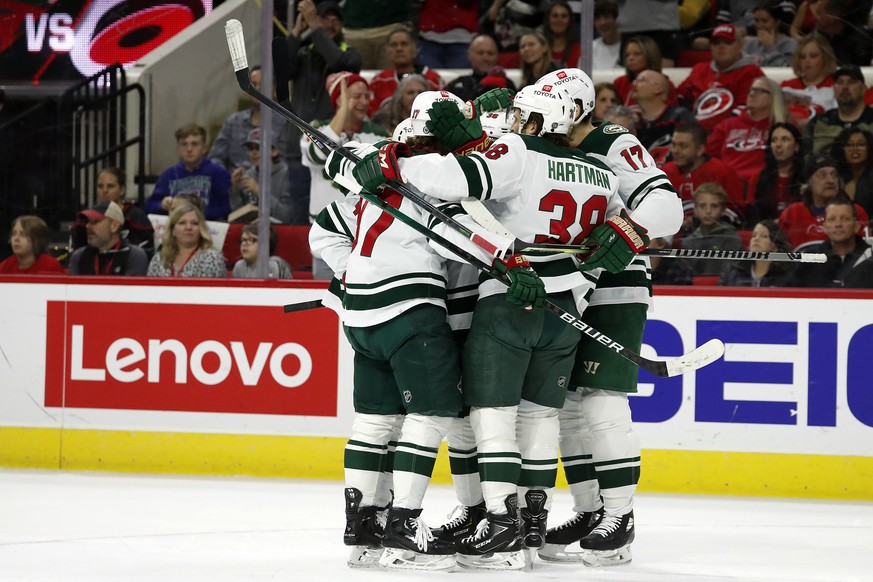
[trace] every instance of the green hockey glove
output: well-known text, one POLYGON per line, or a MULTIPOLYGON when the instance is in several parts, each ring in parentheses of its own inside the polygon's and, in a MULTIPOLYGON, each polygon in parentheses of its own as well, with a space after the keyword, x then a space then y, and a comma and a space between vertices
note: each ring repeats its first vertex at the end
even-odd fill
POLYGON ((500 272, 506 274, 511 283, 506 292, 506 300, 515 305, 526 308, 532 306, 536 308, 542 308, 546 299, 546 294, 544 282, 531 267, 528 261, 521 255, 516 254, 509 257, 504 261, 496 258, 491 265, 500 272))
POLYGON ((474 118, 479 117, 482 113, 506 109, 511 104, 514 94, 512 90, 505 88, 496 88, 488 91, 475 99, 471 102, 474 118))
POLYGON ((485 136, 479 118, 466 119, 454 101, 435 101, 427 112, 429 119, 426 123, 426 128, 448 148, 453 151, 468 149, 464 147, 471 142, 482 141, 485 136))
POLYGON ((584 242, 589 243, 595 243, 599 246, 593 253, 589 255, 579 267, 580 272, 599 268, 603 268, 610 273, 618 273, 624 270, 631 262, 635 255, 646 249, 650 241, 647 235, 647 230, 631 220, 624 208, 619 215, 612 216, 603 224, 597 226, 584 242))
POLYGON ((409 146, 404 143, 393 142, 384 146, 377 151, 369 153, 358 162, 352 172, 355 180, 365 189, 374 193, 389 180, 401 181, 398 165, 398 159, 412 155, 409 146))

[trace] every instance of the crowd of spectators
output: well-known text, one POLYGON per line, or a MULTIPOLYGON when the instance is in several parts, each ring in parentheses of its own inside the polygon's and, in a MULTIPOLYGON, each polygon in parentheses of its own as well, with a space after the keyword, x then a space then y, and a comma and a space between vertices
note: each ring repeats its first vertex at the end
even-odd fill
MULTIPOLYGON (((299 0, 288 35, 292 108, 334 140, 374 142, 388 135, 410 114, 415 97, 424 91, 445 89, 468 101, 495 87, 517 88, 506 69, 518 69, 522 86, 558 68, 578 65, 581 54, 590 49, 595 71, 624 69, 612 79, 597 84, 594 120, 621 123, 633 131, 671 180, 685 203, 686 218, 680 233, 652 245, 701 248, 769 248, 791 250, 828 245, 827 252, 839 254, 850 247, 865 261, 864 245, 835 242, 829 216, 850 211, 861 244, 873 212, 873 95, 861 67, 871 66, 873 39, 869 27, 873 0, 763 0, 748 2, 721 0, 597 0, 594 5, 594 43, 585 48, 578 38, 579 16, 567 0, 405 0, 371 3, 360 0, 299 0), (761 67, 784 67, 794 74, 780 83, 767 77, 761 67), (688 76, 673 83, 664 68, 688 67, 688 76), (446 84, 438 70, 469 69, 446 84)), ((213 221, 250 222, 256 214, 260 187, 260 106, 251 100, 251 106, 228 117, 211 143, 204 127, 187 123, 174 134, 180 162, 161 173, 142 210, 124 199, 124 170, 106 167, 98 179, 97 205, 79 215, 73 230, 74 257, 89 264, 77 272, 105 271, 104 258, 129 246, 146 252, 149 274, 184 272, 203 262, 192 258, 210 249, 207 231, 189 225, 213 221), (171 241, 179 224, 206 234, 184 248, 171 241), (168 214, 170 224, 157 246, 147 214, 168 214), (177 197, 194 198, 201 205, 178 216, 177 197)), ((271 222, 303 226, 340 194, 323 173, 324 156, 298 130, 277 116, 271 116, 271 222)), ((734 265, 712 261, 666 261, 655 268, 659 282, 687 284, 699 277, 721 276, 721 284, 797 284, 800 276, 761 264, 734 265)), ((23 251, 33 217, 22 217, 14 224, 16 258, 23 251)), ((35 268, 40 256, 38 235, 24 260, 17 260, 22 270, 35 268)), ((254 66, 251 80, 259 88, 261 70, 254 66)), ((316 278, 331 276, 315 261, 316 278)), ((843 285, 865 277, 836 277, 843 285)), ((284 271, 271 261, 272 277, 284 271)), ((236 266, 250 274, 252 262, 236 266)))

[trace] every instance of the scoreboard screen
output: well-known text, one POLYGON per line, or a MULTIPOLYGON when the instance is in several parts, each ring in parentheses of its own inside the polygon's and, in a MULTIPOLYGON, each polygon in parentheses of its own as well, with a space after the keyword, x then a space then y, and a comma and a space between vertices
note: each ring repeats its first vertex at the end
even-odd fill
POLYGON ((72 80, 88 77, 117 62, 127 67, 212 10, 214 0, 0 0, 0 82, 29 82, 37 84, 43 81, 72 80))

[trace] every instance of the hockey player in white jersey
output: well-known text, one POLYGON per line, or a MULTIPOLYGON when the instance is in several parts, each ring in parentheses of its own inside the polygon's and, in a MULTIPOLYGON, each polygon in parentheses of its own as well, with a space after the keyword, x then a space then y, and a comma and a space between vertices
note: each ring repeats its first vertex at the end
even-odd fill
MULTIPOLYGON (((545 533, 549 489, 553 488, 557 466, 558 410, 563 404, 569 375, 580 336, 576 329, 538 309, 523 311, 504 301, 506 287, 491 279, 483 281, 464 355, 465 402, 472 407, 471 419, 479 453, 479 466, 488 513, 475 534, 460 543, 458 562, 475 567, 478 559, 518 548, 518 491, 523 493, 521 536, 528 548, 541 546, 545 533)), ((616 177, 609 169, 568 147, 567 136, 576 106, 563 90, 545 84, 522 89, 513 103, 514 132, 496 141, 487 151, 465 157, 430 155, 403 158, 397 150, 382 148, 377 156, 365 158, 354 171, 358 181, 372 190, 389 179, 401 179, 442 200, 458 200, 470 195, 486 202, 494 214, 523 241, 578 243, 623 206, 616 195, 616 177)), ((576 310, 570 291, 589 282, 569 256, 553 254, 530 259, 517 255, 494 265, 518 279, 534 266, 553 302, 575 314, 576 310)), ((542 306, 543 296, 534 292, 521 303, 542 306)))
MULTIPOLYGON (((421 505, 440 443, 461 408, 459 353, 446 318, 446 261, 431 249, 426 237, 360 197, 355 204, 356 223, 352 249, 345 249, 345 262, 342 317, 346 334, 355 351, 355 431, 346 449, 345 463, 347 483, 361 485, 347 488, 347 543, 356 547, 349 565, 370 565, 377 551, 373 546, 369 516, 375 509, 370 505, 380 493, 385 461, 390 458, 390 436, 401 411, 407 411, 394 456, 394 503, 388 513, 381 542, 384 549, 378 561, 384 567, 435 570, 453 567, 454 544, 435 537, 420 518, 421 505), (365 487, 368 495, 363 497, 360 487, 365 487)), ((423 134, 427 120, 426 111, 434 100, 446 100, 458 111, 463 102, 445 91, 419 95, 415 102, 421 113, 410 128, 413 135, 423 134)), ((317 225, 342 237, 344 220, 349 216, 334 204, 319 216, 317 225)), ((385 191, 384 199, 411 219, 425 223, 421 209, 392 191, 385 191)), ((351 171, 349 161, 336 154, 327 159, 326 171, 330 177, 351 171)), ((315 239, 313 247, 334 267, 342 268, 341 262, 315 239)), ((354 149, 359 155, 367 152, 367 145, 354 149)), ((431 138, 431 146, 442 146, 431 138)))
MULTIPOLYGON (((640 442, 633 430, 627 393, 637 392, 638 368, 583 336, 579 347, 566 401, 560 414, 561 428, 560 450, 565 472, 573 497, 575 514, 570 520, 546 533, 546 545, 538 554, 544 559, 558 561, 582 561, 589 565, 611 565, 631 562, 630 545, 634 538, 633 501, 640 470, 640 442)), ((639 226, 646 238, 672 235, 679 229, 682 219, 681 202, 671 183, 636 137, 623 126, 607 123, 595 128, 590 120, 594 105, 594 88, 590 78, 580 69, 563 69, 544 76, 538 81, 564 87, 577 102, 577 117, 569 136, 571 144, 608 167, 618 176, 618 193, 629 211, 627 221, 639 226)), ((651 278, 648 258, 636 254, 646 246, 636 247, 607 227, 601 225, 586 240, 597 242, 600 248, 583 263, 582 269, 604 268, 584 315, 585 322, 639 353, 648 308, 651 303, 651 278)))

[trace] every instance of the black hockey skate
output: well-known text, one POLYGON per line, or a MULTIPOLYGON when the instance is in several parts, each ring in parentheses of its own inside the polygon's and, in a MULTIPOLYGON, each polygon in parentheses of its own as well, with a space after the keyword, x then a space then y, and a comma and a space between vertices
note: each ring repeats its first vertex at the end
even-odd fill
POLYGON ((632 559, 630 545, 634 539, 634 516, 632 510, 624 515, 617 515, 605 514, 599 524, 586 536, 579 541, 583 552, 582 562, 587 566, 610 566, 630 563, 632 559))
POLYGON ((583 551, 578 546, 570 547, 592 532, 595 527, 599 524, 604 512, 602 508, 597 511, 578 513, 562 524, 547 531, 545 539, 545 544, 538 552, 539 557, 545 561, 560 562, 582 562, 583 551))
POLYGON ((466 506, 460 505, 449 515, 450 521, 443 525, 432 530, 434 537, 444 542, 456 543, 465 538, 470 536, 474 533, 479 522, 486 517, 486 510, 484 501, 474 506, 466 506))
POLYGON ((517 503, 517 496, 513 494, 505 498, 506 514, 496 514, 488 511, 485 518, 479 522, 474 533, 457 543, 457 563, 464 567, 480 569, 507 570, 516 570, 524 567, 524 561, 521 552, 521 541, 519 535, 519 525, 517 503))
POLYGON ((384 550, 379 560, 381 566, 391 569, 424 570, 448 570, 455 566, 454 552, 455 548, 454 544, 437 539, 433 535, 431 530, 420 517, 422 509, 391 508, 388 513, 385 529, 382 540, 384 550))
POLYGON ((382 553, 381 543, 382 539, 382 528, 379 524, 377 516, 380 508, 374 506, 360 507, 362 493, 356 488, 345 488, 345 501, 346 525, 343 536, 344 545, 353 546, 348 562, 349 567, 357 568, 372 567, 378 567, 378 561, 382 553))
POLYGON ((525 493, 526 507, 519 510, 520 537, 522 545, 525 550, 525 562, 528 569, 532 568, 536 551, 545 545, 547 529, 547 518, 548 512, 545 508, 547 496, 544 490, 530 490, 525 493))

